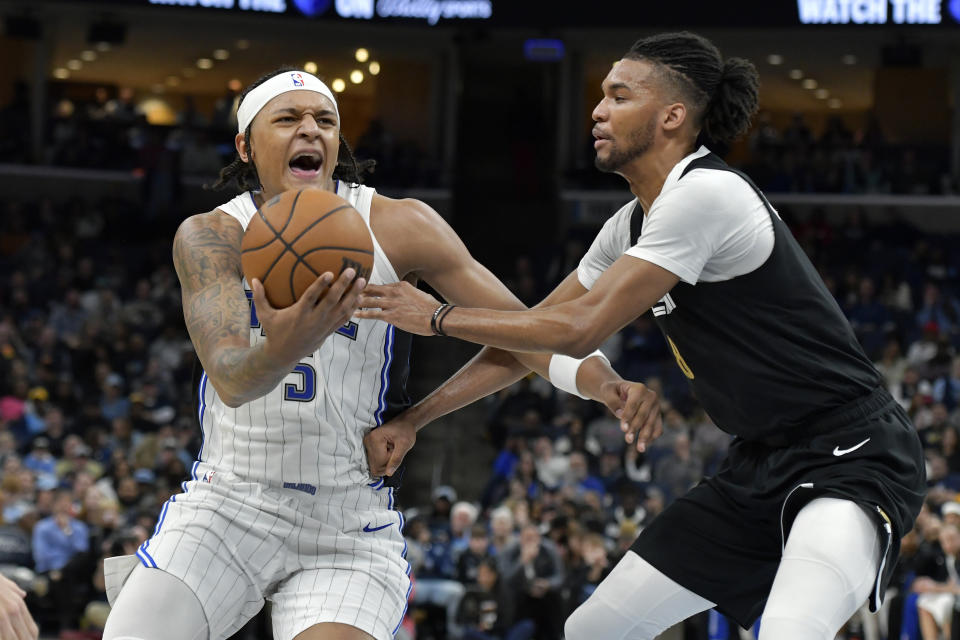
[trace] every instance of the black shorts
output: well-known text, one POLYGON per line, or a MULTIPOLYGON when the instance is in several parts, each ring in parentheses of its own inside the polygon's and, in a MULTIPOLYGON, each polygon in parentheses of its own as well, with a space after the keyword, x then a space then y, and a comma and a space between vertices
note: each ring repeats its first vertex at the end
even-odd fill
POLYGON ((795 515, 812 499, 825 495, 851 499, 876 517, 881 534, 881 568, 871 596, 871 610, 878 608, 898 555, 900 538, 911 529, 923 502, 926 489, 923 453, 919 437, 907 415, 885 390, 880 390, 811 427, 810 435, 786 446, 735 439, 716 476, 706 479, 667 508, 643 530, 631 549, 683 587, 717 604, 717 608, 748 629, 763 610, 782 555, 783 546, 795 515))

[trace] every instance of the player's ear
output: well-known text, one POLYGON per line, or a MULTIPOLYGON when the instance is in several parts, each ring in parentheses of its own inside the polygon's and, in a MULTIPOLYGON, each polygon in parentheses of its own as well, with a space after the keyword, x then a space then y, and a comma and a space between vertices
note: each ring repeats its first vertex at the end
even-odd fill
POLYGON ((686 120, 687 114, 686 107, 681 101, 667 105, 665 110, 662 125, 667 130, 677 130, 686 120))
POLYGON ((250 162, 249 151, 245 135, 242 133, 237 133, 235 137, 235 147, 241 159, 245 162, 250 162))

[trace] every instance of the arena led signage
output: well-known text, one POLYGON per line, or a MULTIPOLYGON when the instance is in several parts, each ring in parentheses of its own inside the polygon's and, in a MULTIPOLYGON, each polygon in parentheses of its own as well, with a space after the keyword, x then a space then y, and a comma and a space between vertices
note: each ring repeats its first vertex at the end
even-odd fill
POLYGON ((374 9, 379 18, 400 18, 423 19, 432 25, 437 24, 440 19, 489 19, 492 15, 492 4, 490 0, 335 0, 336 13, 343 18, 353 18, 370 19, 374 17, 374 9))
POLYGON ((925 25, 938 25, 952 20, 960 23, 960 0, 796 0, 800 24, 868 24, 925 25))
POLYGON ((485 20, 491 18, 493 13, 492 0, 146 0, 153 5, 261 12, 301 15, 309 17, 336 16, 340 18, 369 20, 376 19, 400 19, 422 20, 431 25, 436 25, 442 20, 485 20))
POLYGON ((284 13, 287 9, 287 0, 149 0, 149 4, 185 7, 196 7, 214 9, 238 9, 244 11, 256 11, 278 13, 284 13))

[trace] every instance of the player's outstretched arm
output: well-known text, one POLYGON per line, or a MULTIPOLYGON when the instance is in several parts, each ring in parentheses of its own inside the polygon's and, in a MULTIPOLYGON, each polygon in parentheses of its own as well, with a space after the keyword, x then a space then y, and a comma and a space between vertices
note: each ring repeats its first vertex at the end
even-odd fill
MULTIPOLYGON (((541 307, 525 311, 504 311, 488 308, 455 308, 442 317, 442 330, 448 335, 468 341, 514 351, 560 353, 581 358, 592 352, 601 342, 646 311, 678 283, 678 276, 648 261, 625 254, 605 271, 587 293, 575 299, 548 307, 541 307)), ((406 282, 370 287, 361 297, 360 317, 384 320, 406 331, 422 335, 432 335, 430 321, 440 302, 406 282)))
POLYGON ((240 248, 243 231, 239 223, 223 214, 213 212, 190 217, 182 223, 175 236, 173 246, 173 260, 181 285, 185 323, 200 361, 219 396, 229 406, 235 407, 270 392, 289 373, 300 359, 315 350, 325 338, 348 320, 357 306, 357 298, 365 283, 361 278, 351 285, 355 273, 349 268, 335 282, 332 273, 322 274, 293 306, 280 310, 270 308, 259 282, 252 283, 254 300, 266 339, 255 347, 250 346, 250 306, 242 286, 240 248))
MULTIPOLYGON (((551 355, 520 352, 512 353, 499 349, 485 348, 459 371, 423 400, 391 422, 370 433, 365 441, 373 475, 390 475, 414 443, 417 431, 434 420, 511 384, 532 370, 549 380, 551 355)), ((415 231, 407 241, 415 246, 404 253, 418 257, 412 271, 455 304, 481 305, 504 309, 524 310, 524 306, 495 276, 472 257, 457 235, 436 212, 418 201, 399 201, 407 209, 393 220, 406 220, 405 229, 415 231)), ((603 357, 589 357, 576 369, 575 384, 581 394, 604 403, 620 418, 627 442, 636 441, 641 451, 648 441, 659 435, 660 417, 658 397, 642 384, 623 381, 603 357)), ((575 274, 570 274, 538 307, 552 305, 577 298, 585 293, 575 274)))

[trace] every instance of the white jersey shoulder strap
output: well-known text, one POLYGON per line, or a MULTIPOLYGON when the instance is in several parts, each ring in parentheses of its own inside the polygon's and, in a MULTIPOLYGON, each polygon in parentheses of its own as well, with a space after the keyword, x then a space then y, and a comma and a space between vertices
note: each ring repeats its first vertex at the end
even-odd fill
POLYGON ((399 280, 395 270, 386 255, 377 239, 370 222, 372 200, 376 192, 373 188, 357 184, 346 183, 338 180, 335 187, 337 195, 346 200, 360 213, 370 230, 375 252, 375 270, 379 271, 382 267, 381 278, 381 283, 394 282, 399 280))
POLYGON ((245 231, 247 226, 258 208, 254 198, 254 192, 247 191, 220 205, 217 208, 240 222, 245 231))

